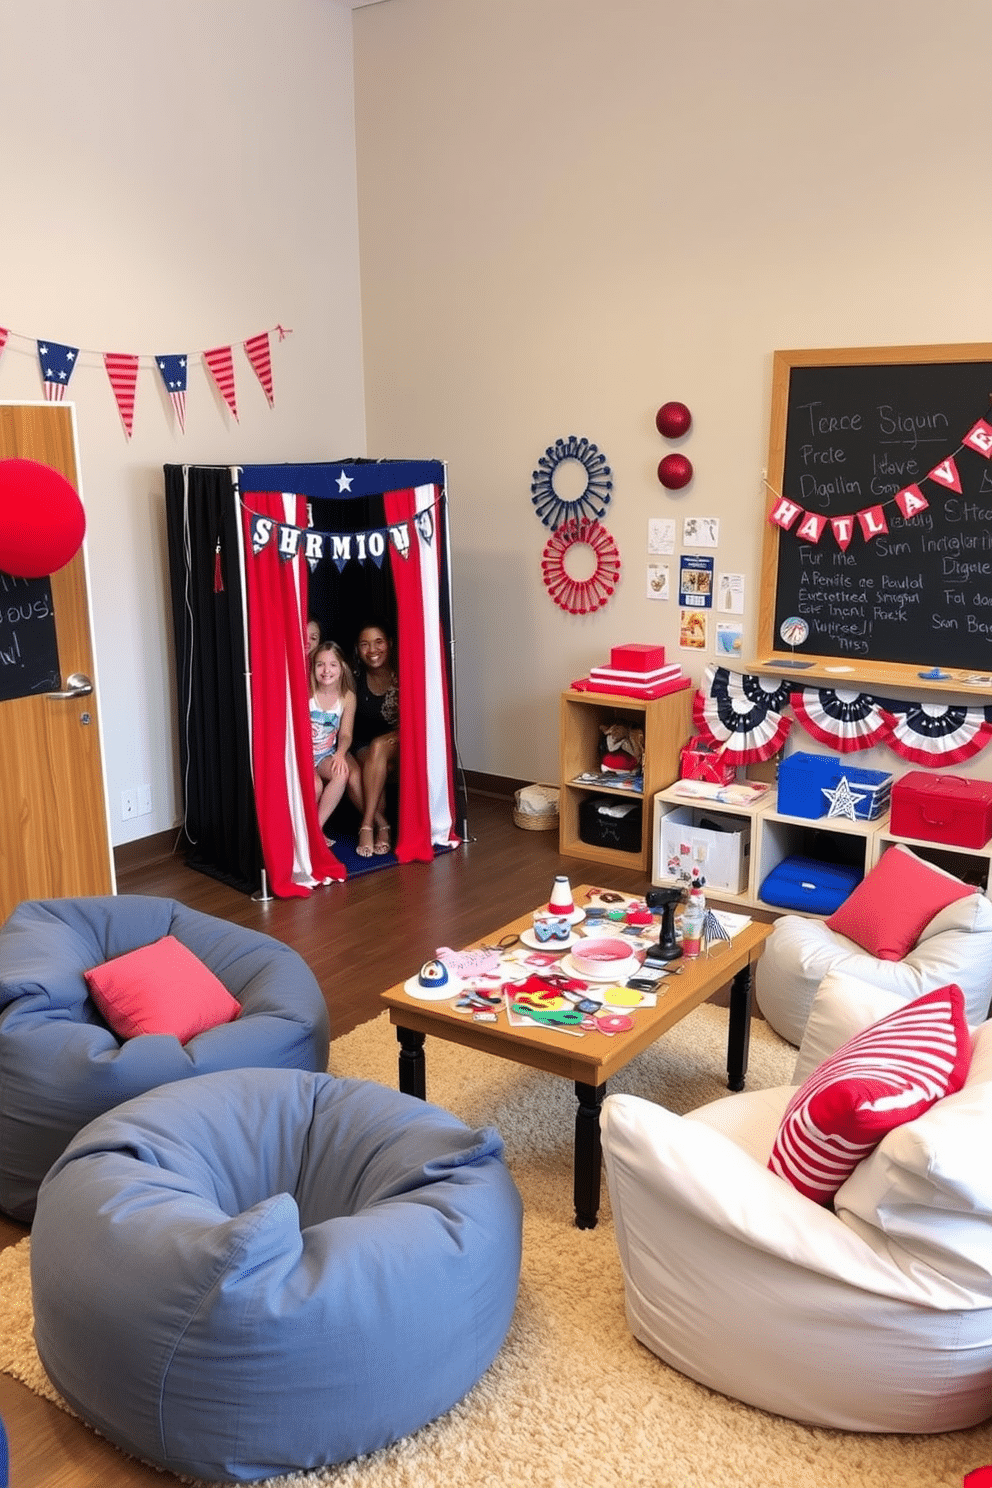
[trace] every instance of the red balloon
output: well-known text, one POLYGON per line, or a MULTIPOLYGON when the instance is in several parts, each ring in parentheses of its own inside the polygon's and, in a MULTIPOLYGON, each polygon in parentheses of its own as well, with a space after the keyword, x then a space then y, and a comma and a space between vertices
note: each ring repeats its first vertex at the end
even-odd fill
POLYGON ((658 467, 658 479, 667 489, 678 490, 686 486, 693 476, 693 467, 688 458, 680 454, 671 454, 662 459, 658 467))
POLYGON ((28 459, 0 459, 0 570, 14 577, 32 578, 50 575, 66 565, 80 549, 85 531, 85 516, 78 494, 69 481, 53 468, 28 459))
POLYGON ((670 439, 678 438, 688 432, 692 422, 691 413, 685 404, 677 401, 671 401, 665 403, 658 411, 656 417, 656 427, 663 436, 670 439))

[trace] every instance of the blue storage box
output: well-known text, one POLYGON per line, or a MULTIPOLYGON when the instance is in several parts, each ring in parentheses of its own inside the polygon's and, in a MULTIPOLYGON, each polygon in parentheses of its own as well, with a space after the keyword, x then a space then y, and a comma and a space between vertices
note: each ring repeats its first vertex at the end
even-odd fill
POLYGON ((805 911, 813 914, 828 915, 837 909, 864 877, 863 869, 798 855, 785 857, 766 877, 759 888, 759 898, 769 904, 785 909, 805 911))
POLYGON ((777 810, 783 814, 810 819, 826 816, 830 808, 830 802, 823 790, 836 790, 842 777, 846 778, 853 798, 855 820, 875 820, 889 808, 893 777, 891 773, 864 769, 849 764, 836 756, 797 752, 784 759, 778 769, 777 810))

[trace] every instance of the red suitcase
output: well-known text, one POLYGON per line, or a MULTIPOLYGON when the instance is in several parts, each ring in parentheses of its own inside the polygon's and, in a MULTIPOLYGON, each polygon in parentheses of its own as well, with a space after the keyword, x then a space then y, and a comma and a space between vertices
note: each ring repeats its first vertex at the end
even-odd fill
POLYGON ((992 781, 910 771, 894 782, 891 793, 890 829, 896 835, 970 848, 983 848, 992 838, 992 781))

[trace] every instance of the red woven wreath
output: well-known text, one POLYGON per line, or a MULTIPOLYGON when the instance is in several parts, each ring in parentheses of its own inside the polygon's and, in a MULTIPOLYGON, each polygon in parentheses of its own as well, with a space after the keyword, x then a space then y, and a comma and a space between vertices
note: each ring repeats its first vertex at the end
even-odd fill
POLYGON ((550 596, 559 607, 571 614, 590 614, 605 605, 615 589, 620 573, 620 553, 612 537, 599 521, 573 518, 565 522, 553 533, 544 549, 542 557, 542 577, 550 596), (597 561, 595 572, 583 580, 572 579, 566 571, 564 559, 572 546, 587 546, 592 549, 597 561))

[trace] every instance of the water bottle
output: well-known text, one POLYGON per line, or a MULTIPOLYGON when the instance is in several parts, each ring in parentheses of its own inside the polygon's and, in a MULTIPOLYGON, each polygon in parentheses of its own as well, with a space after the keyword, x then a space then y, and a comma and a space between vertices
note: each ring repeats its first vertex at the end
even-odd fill
POLYGON ((705 898, 701 889, 694 888, 690 891, 688 903, 682 917, 682 944, 683 956, 690 959, 696 957, 700 954, 705 916, 705 898))

